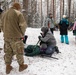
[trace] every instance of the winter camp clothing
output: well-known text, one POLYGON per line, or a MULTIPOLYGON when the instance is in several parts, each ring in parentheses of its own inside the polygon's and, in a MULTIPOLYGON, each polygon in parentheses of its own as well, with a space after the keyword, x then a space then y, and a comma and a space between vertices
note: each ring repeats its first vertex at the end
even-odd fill
POLYGON ((24 49, 26 57, 27 56, 35 56, 40 54, 40 47, 37 45, 28 45, 27 48, 24 49))
POLYGON ((49 30, 48 27, 42 27, 41 30, 44 33, 44 36, 42 36, 40 40, 41 40, 40 47, 41 49, 45 51, 46 54, 53 54, 55 50, 54 47, 56 46, 56 41, 52 33, 51 33, 51 31, 49 30), (46 45, 47 48, 44 48, 45 46, 46 45), (46 44, 44 45, 44 44, 46 44), (44 46, 43 45, 44 45, 44 46), (44 49, 45 49, 45 50, 44 49))
MULTIPOLYGON (((4 13, 2 17, 2 28, 4 35, 4 49, 5 55, 4 56, 5 64, 8 65, 6 64, 11 64, 13 55, 15 54, 17 58, 17 60, 19 64, 20 65, 24 63, 23 53, 24 51, 24 47, 23 40, 20 39, 23 37, 24 37, 24 35, 26 28, 26 22, 21 12, 16 9, 12 7, 13 8, 11 8, 4 13)), ((17 3, 14 5, 18 5, 18 3, 17 3)))
POLYGON ((49 17, 48 16, 45 22, 45 26, 48 26, 48 22, 50 26, 50 28, 54 28, 54 19, 49 17))
POLYGON ((49 27, 52 33, 53 33, 54 27, 55 27, 54 24, 54 19, 52 17, 48 16, 45 21, 45 26, 49 27))
POLYGON ((24 46, 23 41, 19 39, 12 39, 8 38, 10 39, 4 39, 5 43, 4 44, 4 49, 5 55, 4 56, 5 64, 11 64, 13 55, 15 55, 16 53, 17 61, 19 64, 25 63, 24 62, 23 56, 24 46))
POLYGON ((65 43, 64 42, 67 44, 69 44, 68 37, 68 35, 61 35, 61 43, 65 43))
POLYGON ((60 21, 60 23, 59 23, 59 28, 60 28, 61 42, 64 43, 64 41, 65 41, 66 44, 69 44, 69 40, 68 40, 68 26, 69 26, 69 23, 68 20, 64 18, 62 18, 62 20, 60 21), (65 40, 64 40, 65 39, 65 40))
POLYGON ((4 13, 2 20, 3 22, 2 23, 3 27, 2 27, 4 34, 4 38, 20 38, 24 36, 25 31, 26 27, 26 23, 23 16, 21 12, 17 11, 16 9, 10 8, 9 10, 4 13))
POLYGON ((68 20, 64 18, 63 17, 59 24, 60 30, 60 35, 67 35, 69 33, 67 31, 69 24, 68 20))
POLYGON ((41 42, 42 41, 47 43, 47 46, 56 46, 56 41, 54 37, 48 28, 49 27, 42 27, 41 30, 44 34, 44 37, 41 38, 41 42))

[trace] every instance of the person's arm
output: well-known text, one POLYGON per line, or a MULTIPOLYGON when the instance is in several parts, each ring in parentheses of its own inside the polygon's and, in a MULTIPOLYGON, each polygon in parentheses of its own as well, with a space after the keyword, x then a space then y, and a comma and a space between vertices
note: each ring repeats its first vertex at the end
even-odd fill
POLYGON ((23 36, 26 30, 27 26, 27 25, 23 15, 21 13, 19 16, 19 24, 22 34, 23 36))
POLYGON ((51 34, 47 33, 45 37, 43 38, 42 36, 41 41, 46 42, 51 38, 49 37, 53 35, 51 34))

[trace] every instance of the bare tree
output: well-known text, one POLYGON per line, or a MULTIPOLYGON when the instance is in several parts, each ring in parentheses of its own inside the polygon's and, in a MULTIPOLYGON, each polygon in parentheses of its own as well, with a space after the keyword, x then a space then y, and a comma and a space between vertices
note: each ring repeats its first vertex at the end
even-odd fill
POLYGON ((49 0, 47 0, 47 15, 49 11, 49 0))
POLYGON ((30 0, 23 0, 23 13, 25 18, 28 24, 28 1, 30 0))
POLYGON ((60 0, 60 18, 61 20, 63 13, 64 15, 63 11, 64 13, 64 1, 62 0, 60 0))
POLYGON ((70 21, 70 17, 71 7, 71 0, 68 0, 68 13, 69 19, 70 21))
POLYGON ((64 3, 65 5, 64 0, 63 1, 63 16, 64 14, 64 3))

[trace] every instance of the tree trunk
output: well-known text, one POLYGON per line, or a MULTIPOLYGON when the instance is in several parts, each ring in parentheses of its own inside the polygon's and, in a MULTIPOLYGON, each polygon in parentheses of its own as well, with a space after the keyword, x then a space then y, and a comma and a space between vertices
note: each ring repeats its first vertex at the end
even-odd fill
POLYGON ((63 0, 60 0, 60 20, 61 20, 63 13, 64 9, 63 11, 64 8, 63 7, 63 0))
POLYGON ((27 23, 28 25, 28 1, 30 0, 23 0, 23 13, 27 23))
POLYGON ((63 16, 64 14, 64 0, 63 1, 63 16))
POLYGON ((70 21, 70 17, 71 7, 71 0, 68 0, 68 13, 69 19, 70 21))
POLYGON ((47 16, 49 12, 48 13, 49 9, 49 0, 47 0, 47 16))

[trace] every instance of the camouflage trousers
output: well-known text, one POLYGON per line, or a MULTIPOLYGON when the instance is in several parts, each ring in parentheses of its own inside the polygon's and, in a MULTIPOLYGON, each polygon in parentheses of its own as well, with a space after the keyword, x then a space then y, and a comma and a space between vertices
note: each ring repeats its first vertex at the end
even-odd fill
POLYGON ((4 39, 4 49, 5 55, 4 56, 5 64, 11 64, 13 57, 13 55, 16 55, 17 61, 19 65, 24 63, 24 57, 23 59, 24 49, 24 45, 22 40, 18 39, 4 39))

